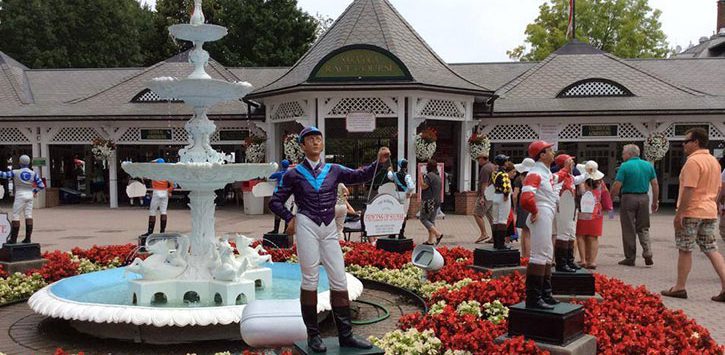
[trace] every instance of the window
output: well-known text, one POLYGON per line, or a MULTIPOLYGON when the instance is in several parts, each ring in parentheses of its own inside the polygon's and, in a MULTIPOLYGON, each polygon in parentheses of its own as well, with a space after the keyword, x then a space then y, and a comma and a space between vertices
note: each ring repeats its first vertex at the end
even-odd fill
POLYGON ((157 94, 149 89, 145 89, 137 94, 130 102, 137 103, 154 103, 177 102, 184 102, 178 99, 173 99, 173 98, 169 100, 161 97, 157 94))
POLYGON ((629 90, 620 84, 606 79, 586 79, 570 85, 560 92, 557 96, 559 98, 586 97, 623 97, 634 96, 629 90))

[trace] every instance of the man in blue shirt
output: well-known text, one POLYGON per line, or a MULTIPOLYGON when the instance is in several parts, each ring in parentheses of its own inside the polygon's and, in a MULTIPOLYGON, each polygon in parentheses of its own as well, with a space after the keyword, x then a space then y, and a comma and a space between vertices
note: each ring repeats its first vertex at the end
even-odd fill
POLYGON ((620 203, 620 218, 625 259, 619 262, 619 265, 634 266, 636 257, 636 241, 638 237, 642 247, 645 264, 649 266, 653 264, 651 245, 649 237, 650 220, 649 216, 650 210, 648 191, 651 185, 652 191, 652 201, 651 208, 652 212, 656 212, 659 204, 659 188, 654 168, 651 163, 640 159, 640 150, 637 145, 631 144, 623 147, 622 157, 624 161, 618 171, 611 192, 612 200, 622 192, 620 203))

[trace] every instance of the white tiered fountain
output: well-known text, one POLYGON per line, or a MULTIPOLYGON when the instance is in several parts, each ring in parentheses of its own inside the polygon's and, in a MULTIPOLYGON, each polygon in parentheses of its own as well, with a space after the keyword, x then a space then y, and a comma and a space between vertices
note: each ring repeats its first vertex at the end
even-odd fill
MULTIPOLYGON (((189 144, 179 152, 180 163, 123 163, 122 168, 132 176, 156 180, 171 180, 189 191, 192 225, 191 235, 173 238, 149 237, 146 248, 153 253, 145 260, 136 259, 129 267, 95 272, 62 279, 34 293, 27 304, 36 312, 49 317, 68 320, 76 330, 99 337, 130 340, 152 343, 177 343, 218 339, 240 339, 239 326, 244 305, 257 299, 278 300, 299 298, 301 274, 298 264, 273 263, 249 246, 252 240, 240 235, 235 236, 237 256, 227 237, 220 238, 215 235, 215 191, 234 181, 244 181, 268 176, 277 168, 276 164, 226 164, 227 157, 210 146, 210 139, 217 127, 206 115, 209 108, 220 102, 240 99, 253 89, 247 82, 232 83, 213 79, 204 71, 210 57, 203 47, 203 43, 218 40, 227 34, 226 28, 205 23, 200 0, 195 0, 195 8, 189 24, 172 25, 169 30, 175 38, 194 42, 194 48, 188 57, 195 70, 186 78, 155 78, 148 87, 161 97, 178 99, 193 107, 194 114, 185 126, 189 136, 189 144)), ((331 309, 326 273, 321 268, 318 311, 331 309)), ((352 300, 362 293, 362 282, 347 273, 348 290, 352 300)))

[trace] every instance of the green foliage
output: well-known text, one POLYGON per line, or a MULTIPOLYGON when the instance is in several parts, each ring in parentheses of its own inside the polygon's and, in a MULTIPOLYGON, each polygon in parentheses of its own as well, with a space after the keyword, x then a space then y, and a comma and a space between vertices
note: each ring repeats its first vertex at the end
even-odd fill
POLYGON ((136 0, 0 0, 0 50, 31 68, 104 67, 137 66, 144 63, 143 47, 145 43, 144 24, 150 22, 152 14, 149 9, 141 7, 136 0))
MULTIPOLYGON (((577 0, 576 5, 576 38, 604 51, 623 58, 663 58, 670 54, 667 41, 659 20, 662 11, 650 8, 647 0, 577 0)), ((568 0, 550 0, 541 5, 539 15, 535 21, 526 27, 526 45, 521 45, 507 52, 510 58, 525 61, 540 61, 568 42, 566 35, 568 20, 568 0)))

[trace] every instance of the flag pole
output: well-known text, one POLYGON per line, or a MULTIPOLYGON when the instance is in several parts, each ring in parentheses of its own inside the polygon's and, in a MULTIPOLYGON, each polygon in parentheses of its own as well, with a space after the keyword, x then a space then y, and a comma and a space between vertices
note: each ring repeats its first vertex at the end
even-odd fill
POLYGON ((572 40, 576 39, 576 19, 575 4, 576 0, 572 0, 572 40))

